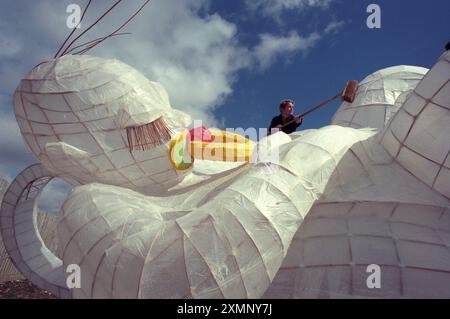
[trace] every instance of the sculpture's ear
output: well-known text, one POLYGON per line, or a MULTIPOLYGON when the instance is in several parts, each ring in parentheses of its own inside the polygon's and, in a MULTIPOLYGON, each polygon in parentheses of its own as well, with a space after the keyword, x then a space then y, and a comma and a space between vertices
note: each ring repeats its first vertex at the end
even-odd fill
POLYGON ((46 166, 54 167, 59 170, 68 169, 65 171, 70 171, 75 166, 79 167, 87 171, 92 174, 98 171, 98 167, 94 165, 91 159, 92 155, 85 151, 79 149, 64 142, 54 142, 46 144, 41 157, 44 165, 47 164, 46 166), (45 163, 48 159, 49 163, 45 163))

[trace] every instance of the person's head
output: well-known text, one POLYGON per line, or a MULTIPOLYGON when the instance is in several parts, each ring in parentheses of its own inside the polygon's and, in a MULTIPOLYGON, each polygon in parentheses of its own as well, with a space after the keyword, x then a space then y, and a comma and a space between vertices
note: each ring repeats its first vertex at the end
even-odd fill
POLYGON ((282 115, 285 118, 291 115, 292 115, 295 106, 295 102, 292 100, 288 100, 288 99, 286 100, 281 100, 279 108, 280 108, 280 112, 282 115))
POLYGON ((449 51, 450 49, 450 42, 448 42, 445 47, 446 51, 449 51))

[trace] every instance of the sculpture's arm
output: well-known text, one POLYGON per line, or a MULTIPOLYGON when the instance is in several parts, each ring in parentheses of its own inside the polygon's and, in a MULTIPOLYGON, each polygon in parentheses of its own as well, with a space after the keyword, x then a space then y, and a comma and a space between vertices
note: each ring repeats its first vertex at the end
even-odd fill
POLYGON ((407 171, 448 199, 450 199, 450 137, 450 51, 446 51, 409 96, 392 119, 389 125, 380 134, 380 143, 394 160, 407 171))

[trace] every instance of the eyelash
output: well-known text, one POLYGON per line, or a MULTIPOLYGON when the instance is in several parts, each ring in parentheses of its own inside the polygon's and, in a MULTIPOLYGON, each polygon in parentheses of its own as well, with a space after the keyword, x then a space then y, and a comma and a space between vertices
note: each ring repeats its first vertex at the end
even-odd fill
POLYGON ((144 151, 158 146, 164 144, 170 140, 173 132, 167 125, 162 117, 161 117, 150 123, 139 126, 126 128, 127 132, 127 137, 129 150, 132 151, 135 149, 144 151))

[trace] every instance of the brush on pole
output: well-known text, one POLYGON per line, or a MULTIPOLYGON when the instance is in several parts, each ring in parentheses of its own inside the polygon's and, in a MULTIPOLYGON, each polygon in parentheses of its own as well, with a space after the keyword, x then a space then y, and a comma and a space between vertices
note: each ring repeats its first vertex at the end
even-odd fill
MULTIPOLYGON (((351 103, 354 101, 358 87, 359 83, 355 80, 352 80, 347 82, 345 87, 343 91, 330 98, 323 102, 309 109, 305 112, 295 117, 296 118, 302 118, 309 114, 326 105, 339 97, 341 97, 342 101, 349 102, 347 103, 351 103)), ((295 122, 295 118, 294 120, 290 121, 282 126, 280 127, 283 128, 295 122)))

